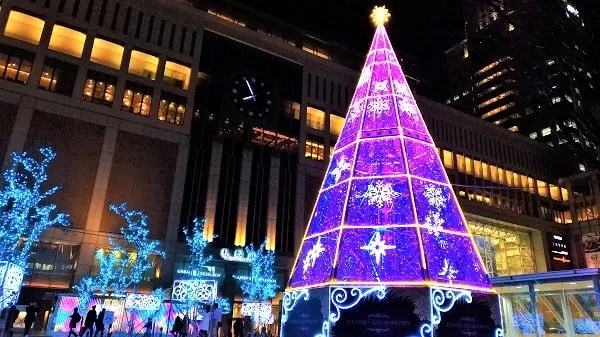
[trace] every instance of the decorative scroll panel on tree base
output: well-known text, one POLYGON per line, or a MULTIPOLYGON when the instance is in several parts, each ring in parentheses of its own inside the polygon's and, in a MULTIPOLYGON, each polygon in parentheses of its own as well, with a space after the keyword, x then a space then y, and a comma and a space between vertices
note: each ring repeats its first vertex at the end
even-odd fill
POLYGON ((436 287, 406 288, 364 287, 344 287, 340 286, 305 290, 285 291, 282 305, 282 337, 445 337, 499 337, 503 335, 498 294, 436 287))

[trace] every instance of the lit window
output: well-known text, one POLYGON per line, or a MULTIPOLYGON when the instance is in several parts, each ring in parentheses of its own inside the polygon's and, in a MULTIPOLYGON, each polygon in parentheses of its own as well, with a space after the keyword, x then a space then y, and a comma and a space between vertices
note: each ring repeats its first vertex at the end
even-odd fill
POLYGON ((152 88, 145 87, 143 86, 128 82, 126 86, 122 102, 121 110, 143 115, 148 116, 150 112, 152 99, 152 88))
POLYGON ((478 108, 482 108, 486 106, 496 102, 514 93, 512 92, 514 91, 510 90, 500 94, 483 102, 476 107, 478 108))
POLYGON ((534 132, 532 133, 528 136, 532 139, 536 139, 538 134, 536 133, 538 132, 534 132))
POLYGON ((333 114, 330 114, 330 133, 337 135, 339 135, 341 132, 344 122, 344 118, 333 114))
POLYGON ((308 126, 314 129, 320 130, 324 130, 324 128, 325 112, 321 110, 308 106, 307 109, 307 118, 306 122, 308 126))
POLYGON ((304 45, 302 48, 302 50, 309 53, 324 59, 331 60, 331 57, 322 49, 312 46, 308 45, 304 45))
POLYGON ((93 71, 89 71, 84 87, 82 95, 82 99, 87 101, 111 106, 113 102, 117 78, 115 77, 103 74, 93 71))
POLYGON ((95 37, 90 60, 91 59, 92 62, 104 65, 115 69, 119 69, 121 64, 124 49, 123 46, 95 37))
POLYGON ((568 201, 569 199, 569 194, 567 189, 562 187, 560 188, 561 192, 562 200, 564 201, 568 201))
POLYGON ((308 158, 321 161, 324 160, 324 145, 321 143, 315 142, 317 141, 306 140, 305 149, 305 157, 308 158))
POLYGON ((573 102, 572 97, 568 95, 565 95, 565 99, 570 102, 573 102))
MULTIPOLYGON (((21 83, 26 84, 30 75, 32 65, 33 55, 25 56, 25 52, 21 57, 20 53, 15 53, 14 55, 4 54, 6 53, 0 53, 0 78, 16 81, 21 83)), ((11 51, 16 52, 16 50, 11 51)))
POLYGON ((52 33, 49 44, 49 48, 53 50, 61 52, 80 58, 84 47, 86 36, 84 33, 62 26, 58 25, 54 25, 52 33))
POLYGON ((44 25, 44 20, 13 10, 11 10, 8 17, 7 23, 5 28, 4 35, 37 45, 40 41, 44 25))
POLYGON ((285 99, 282 103, 282 111, 284 116, 291 117, 295 119, 295 120, 299 120, 300 118, 300 104, 297 102, 290 101, 285 99))
POLYGON ((457 166, 457 170, 462 173, 465 173, 465 158, 463 155, 457 154, 456 159, 457 166))
POLYGON ((170 123, 181 125, 184 121, 185 109, 185 99, 181 98, 174 99, 171 98, 167 99, 161 99, 159 106, 158 115, 158 119, 162 121, 166 121, 170 123))
POLYGON ((188 88, 191 71, 189 67, 173 62, 167 61, 165 65, 164 77, 164 81, 179 88, 184 89, 188 88))
POLYGON ((134 74, 153 80, 155 79, 158 65, 158 57, 145 53, 136 50, 132 50, 128 69, 129 73, 134 74))
POLYGON ((510 31, 514 31, 515 28, 514 25, 513 25, 510 23, 508 23, 508 25, 507 30, 510 31))
POLYGON ((549 66, 554 64, 556 62, 552 59, 550 59, 546 61, 546 64, 549 66))
POLYGON ((473 160, 471 158, 467 157, 465 157, 465 172, 468 174, 472 175, 473 173, 473 168, 472 164, 473 160))
POLYGON ((551 134, 552 131, 550 127, 547 127, 541 130, 541 132, 542 136, 546 136, 551 134))
POLYGON ((518 132, 519 130, 518 126, 512 126, 508 128, 508 131, 514 132, 518 132))
POLYGON ((586 168, 584 164, 579 164, 579 167, 580 171, 585 172, 586 170, 586 168))
POLYGON ((490 75, 481 80, 474 85, 477 87, 478 87, 498 77, 502 75, 508 71, 507 69, 503 69, 490 75))
POLYGON ((553 200, 560 201, 560 191, 559 187, 551 184, 549 186, 550 191, 550 195, 553 200))
POLYGON ((498 113, 508 109, 514 106, 514 102, 510 102, 510 103, 503 105, 492 110, 484 114, 483 114, 481 118, 484 119, 494 115, 498 113))
POLYGON ((51 58, 46 58, 38 86, 39 88, 64 95, 71 96, 77 72, 77 66, 51 58))
POLYGON ((449 151, 445 150, 443 150, 443 163, 445 167, 449 169, 453 169, 453 153, 449 151))
POLYGON ((495 67, 502 62, 503 62, 509 59, 511 57, 504 57, 502 58, 497 60, 487 65, 476 72, 475 75, 478 75, 483 73, 495 67))
POLYGON ((561 102, 562 101, 561 97, 553 97, 551 100, 552 104, 556 104, 561 102))
POLYGON ((489 180, 489 165, 486 163, 484 162, 483 161, 481 166, 482 168, 482 177, 487 180, 489 180))
POLYGON ((219 13, 214 10, 210 9, 208 9, 208 13, 215 16, 227 21, 234 23, 241 26, 245 27, 246 25, 245 23, 225 14, 219 13))
POLYGON ((465 59, 469 57, 469 51, 467 47, 465 46, 463 49, 463 58, 465 58, 465 59))
POLYGON ((548 197, 548 187, 546 183, 542 181, 538 180, 537 181, 537 186, 538 194, 543 197, 548 197))
POLYGON ((495 12, 491 12, 491 17, 492 21, 496 21, 498 18, 498 13, 494 11, 495 12))

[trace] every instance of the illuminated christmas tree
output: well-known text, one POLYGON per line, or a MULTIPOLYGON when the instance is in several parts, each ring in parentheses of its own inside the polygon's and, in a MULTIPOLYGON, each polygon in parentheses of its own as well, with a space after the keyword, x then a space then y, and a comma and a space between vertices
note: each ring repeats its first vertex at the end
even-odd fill
POLYGON ((245 301, 246 300, 252 302, 264 302, 270 300, 276 295, 278 287, 277 283, 275 281, 274 268, 275 256, 273 251, 265 249, 266 243, 261 244, 255 251, 252 244, 246 247, 246 256, 251 257, 250 266, 250 278, 244 279, 241 286, 245 301))
MULTIPOLYGON (((336 144, 295 263, 284 298, 283 323, 298 302, 319 293, 318 297, 329 296, 330 315, 325 318, 320 336, 328 336, 329 330, 352 325, 347 322, 336 325, 343 316, 343 311, 358 305, 365 299, 391 300, 385 294, 393 290, 395 298, 410 298, 421 325, 417 330, 398 331, 394 334, 417 333, 429 337, 436 331, 444 331, 445 327, 438 328, 442 314, 461 301, 472 303, 475 291, 485 296, 491 293, 492 317, 497 311, 497 298, 492 291, 490 281, 436 149, 392 47, 384 26, 390 15, 384 7, 376 7, 372 15, 377 28, 346 117, 346 121, 336 144), (423 317, 423 300, 431 310, 423 317)), ((349 333, 353 336, 368 334, 355 329, 349 333)), ((498 325, 496 321, 488 327, 495 332, 498 325)), ((337 336, 346 336, 342 330, 333 332, 337 336)), ((386 307, 394 307, 390 301, 386 307)))

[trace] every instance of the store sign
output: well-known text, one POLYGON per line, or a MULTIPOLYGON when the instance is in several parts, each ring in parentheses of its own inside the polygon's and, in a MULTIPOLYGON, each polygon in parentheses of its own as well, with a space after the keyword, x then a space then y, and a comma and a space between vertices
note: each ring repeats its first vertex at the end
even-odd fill
POLYGON ((585 253, 586 264, 588 268, 600 268, 600 232, 591 232, 593 233, 582 234, 582 240, 583 244, 585 253))
POLYGON ((218 279, 223 278, 223 275, 216 271, 216 267, 212 266, 203 266, 203 270, 193 270, 180 268, 175 271, 177 278, 182 278, 185 276, 191 276, 195 278, 216 278, 218 279))
POLYGON ((551 270, 561 270, 570 269, 572 266, 572 260, 569 253, 569 249, 567 240, 567 236, 552 233, 548 233, 548 241, 550 246, 551 266, 551 270))

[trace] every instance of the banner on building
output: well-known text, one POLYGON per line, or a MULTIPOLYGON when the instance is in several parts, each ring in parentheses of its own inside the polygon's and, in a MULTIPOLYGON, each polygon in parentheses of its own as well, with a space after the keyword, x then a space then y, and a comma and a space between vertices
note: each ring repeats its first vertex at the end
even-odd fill
POLYGON ((548 237, 548 242, 550 250, 551 263, 551 270, 566 270, 572 268, 572 260, 569 252, 570 248, 568 243, 567 236, 561 234, 553 233, 547 233, 548 237))
POLYGON ((583 234, 582 237, 583 246, 584 246, 586 264, 588 268, 600 268, 600 232, 593 232, 591 233, 583 234))

